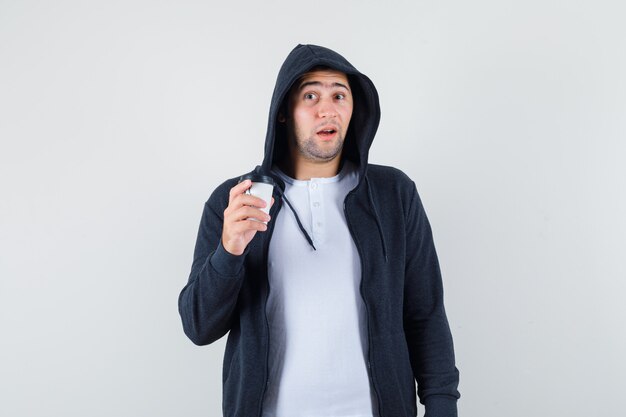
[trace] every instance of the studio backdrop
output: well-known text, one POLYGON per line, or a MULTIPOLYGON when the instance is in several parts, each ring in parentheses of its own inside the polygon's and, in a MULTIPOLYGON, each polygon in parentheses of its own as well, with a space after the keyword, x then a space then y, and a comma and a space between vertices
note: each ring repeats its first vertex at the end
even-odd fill
POLYGON ((626 6, 620 1, 327 1, 311 2, 117 1, 66 1, 0 0, 0 415, 10 417, 221 417, 221 369, 225 338, 204 348, 193 345, 183 334, 176 297, 187 281, 203 204, 217 185, 261 163, 270 100, 279 66, 297 43, 321 44, 338 51, 372 79, 380 94, 382 118, 369 161, 400 168, 415 181, 431 223, 443 274, 446 308, 454 340, 460 379, 460 417, 577 417, 622 415, 626 308, 625 223, 626 87, 626 6))

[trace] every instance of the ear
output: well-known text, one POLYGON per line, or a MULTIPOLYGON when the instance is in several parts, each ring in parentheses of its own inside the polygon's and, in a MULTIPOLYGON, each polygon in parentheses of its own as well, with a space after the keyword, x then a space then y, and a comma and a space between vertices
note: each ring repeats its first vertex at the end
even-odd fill
POLYGON ((282 112, 279 112, 277 120, 281 123, 285 123, 286 121, 286 119, 282 112))

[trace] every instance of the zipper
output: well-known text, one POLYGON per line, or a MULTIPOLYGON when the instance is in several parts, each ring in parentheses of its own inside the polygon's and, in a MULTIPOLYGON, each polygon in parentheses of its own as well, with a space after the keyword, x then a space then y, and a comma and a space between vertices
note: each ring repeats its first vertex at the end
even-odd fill
POLYGON ((268 233, 263 250, 263 258, 265 261, 264 270, 264 274, 267 284, 267 292, 264 303, 263 312, 266 330, 267 332, 267 343, 263 380, 263 388, 261 397, 259 403, 259 417, 262 417, 264 399, 269 381, 269 362, 270 340, 270 335, 269 322, 267 314, 267 304, 270 290, 270 286, 268 272, 268 257, 269 245, 274 228, 275 218, 282 207, 282 199, 275 199, 275 204, 278 204, 275 212, 271 215, 272 221, 269 222, 269 229, 264 233, 268 233))
POLYGON ((376 387, 376 383, 375 383, 371 368, 371 350, 372 345, 371 338, 371 333, 369 315, 369 309, 363 291, 363 273, 364 269, 363 260, 363 256, 361 249, 355 236, 352 227, 348 214, 346 206, 346 201, 357 187, 347 194, 344 200, 343 205, 344 215, 345 215, 349 231, 357 249, 361 266, 361 281, 359 287, 360 295, 366 310, 366 324, 368 336, 368 356, 366 364, 369 378, 377 400, 378 417, 382 417, 380 396, 376 387))

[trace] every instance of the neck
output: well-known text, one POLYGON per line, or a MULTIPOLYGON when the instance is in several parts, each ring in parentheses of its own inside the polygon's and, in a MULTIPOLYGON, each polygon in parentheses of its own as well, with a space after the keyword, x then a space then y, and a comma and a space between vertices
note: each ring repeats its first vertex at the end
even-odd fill
POLYGON ((341 154, 336 156, 336 157, 329 161, 313 161, 300 158, 293 158, 293 154, 291 158, 285 158, 279 166, 283 172, 292 178, 299 180, 309 180, 312 178, 326 178, 335 176, 339 173, 341 162, 341 154))

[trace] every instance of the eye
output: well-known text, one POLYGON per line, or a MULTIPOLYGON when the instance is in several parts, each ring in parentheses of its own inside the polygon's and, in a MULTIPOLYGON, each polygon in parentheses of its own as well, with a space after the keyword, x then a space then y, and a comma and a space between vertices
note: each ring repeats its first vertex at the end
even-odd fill
POLYGON ((304 99, 307 100, 313 100, 317 98, 316 94, 312 93, 307 93, 304 95, 304 99))
POLYGON ((335 95, 335 98, 339 100, 344 100, 346 97, 346 95, 341 93, 339 93, 335 95))

